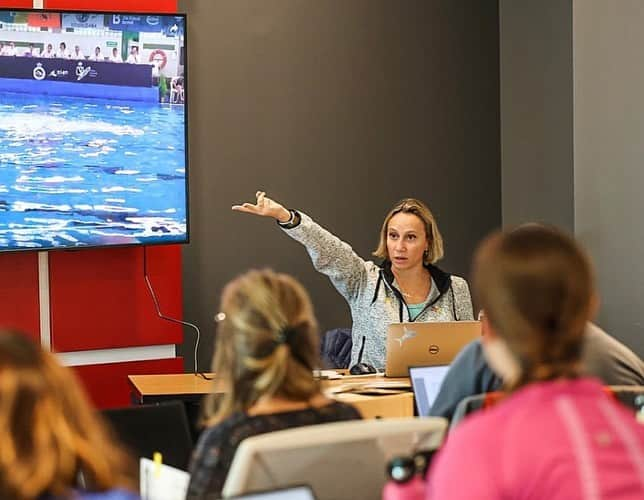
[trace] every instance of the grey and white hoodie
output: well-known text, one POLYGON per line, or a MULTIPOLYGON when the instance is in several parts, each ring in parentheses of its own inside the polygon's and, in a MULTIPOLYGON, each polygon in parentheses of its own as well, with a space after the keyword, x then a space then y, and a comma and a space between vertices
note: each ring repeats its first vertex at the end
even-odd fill
POLYGON ((463 278, 451 275, 432 265, 427 267, 439 293, 416 318, 411 318, 402 294, 396 287, 390 262, 385 261, 381 267, 370 261, 366 261, 359 257, 349 245, 316 223, 304 213, 293 211, 295 221, 289 226, 284 226, 286 234, 306 247, 316 270, 328 276, 333 285, 349 304, 353 321, 351 366, 356 364, 363 336, 366 340, 362 361, 369 363, 380 369, 385 367, 386 334, 389 323, 416 321, 420 322, 466 320, 473 320, 472 304, 468 284, 463 278))

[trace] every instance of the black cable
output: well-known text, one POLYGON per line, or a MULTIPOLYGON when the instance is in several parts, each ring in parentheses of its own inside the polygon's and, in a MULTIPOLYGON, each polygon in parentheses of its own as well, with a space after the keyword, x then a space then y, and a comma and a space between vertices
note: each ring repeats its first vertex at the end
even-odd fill
POLYGON ((198 348, 200 341, 200 329, 194 324, 189 322, 166 316, 161 311, 160 306, 147 272, 147 246, 143 246, 143 263, 144 277, 149 291, 153 300, 158 317, 166 321, 190 327, 196 331, 196 338, 194 350, 194 372, 195 376, 199 376, 206 380, 211 380, 214 378, 206 376, 203 372, 199 372, 198 367, 198 348))

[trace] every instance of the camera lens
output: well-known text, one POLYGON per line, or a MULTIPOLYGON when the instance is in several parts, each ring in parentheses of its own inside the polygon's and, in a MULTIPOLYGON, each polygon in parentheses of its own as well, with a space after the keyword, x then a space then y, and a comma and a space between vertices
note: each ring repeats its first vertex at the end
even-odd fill
POLYGON ((396 457, 389 462, 387 469, 388 476, 394 481, 398 483, 403 483, 409 481, 413 475, 416 469, 415 468, 414 460, 409 457, 396 457))

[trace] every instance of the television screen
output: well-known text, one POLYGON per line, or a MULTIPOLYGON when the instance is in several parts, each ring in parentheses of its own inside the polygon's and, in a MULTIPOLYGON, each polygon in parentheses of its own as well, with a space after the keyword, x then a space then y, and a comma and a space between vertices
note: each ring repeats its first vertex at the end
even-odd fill
POLYGON ((75 248, 92 246, 187 242, 187 223, 186 20, 184 15, 160 15, 106 12, 35 11, 0 9, 0 250, 75 248))

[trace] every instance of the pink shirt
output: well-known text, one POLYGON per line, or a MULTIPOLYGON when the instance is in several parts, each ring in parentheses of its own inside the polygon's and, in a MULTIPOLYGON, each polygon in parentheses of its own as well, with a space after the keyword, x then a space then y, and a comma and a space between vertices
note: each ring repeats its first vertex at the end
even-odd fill
POLYGON ((644 426, 636 422, 634 415, 606 395, 598 380, 585 379, 536 383, 521 389, 492 409, 473 415, 459 426, 449 437, 445 446, 435 458, 428 477, 427 499, 470 500, 474 499, 561 500, 644 500, 644 426))

